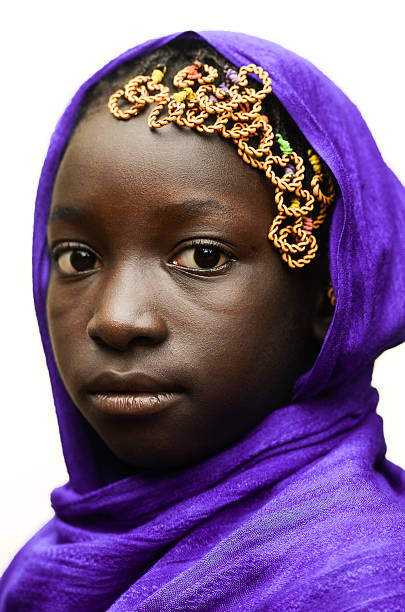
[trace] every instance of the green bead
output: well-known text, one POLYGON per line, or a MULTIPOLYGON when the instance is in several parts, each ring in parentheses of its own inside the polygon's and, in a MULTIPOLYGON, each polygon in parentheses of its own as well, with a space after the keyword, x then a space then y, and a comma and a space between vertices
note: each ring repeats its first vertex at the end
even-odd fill
POLYGON ((289 154, 293 153, 293 149, 291 148, 290 143, 286 140, 284 140, 281 134, 277 133, 276 132, 276 137, 278 141, 279 147, 283 154, 289 154))

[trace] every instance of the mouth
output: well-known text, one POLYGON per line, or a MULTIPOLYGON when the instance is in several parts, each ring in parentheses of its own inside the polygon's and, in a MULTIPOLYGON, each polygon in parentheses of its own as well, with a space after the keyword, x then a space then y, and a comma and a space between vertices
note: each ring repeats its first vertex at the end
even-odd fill
POLYGON ((151 393, 143 392, 110 392, 94 393, 90 394, 94 405, 99 410, 104 413, 114 415, 148 415, 157 413, 167 409, 178 402, 182 394, 178 392, 169 392, 164 391, 151 393))
POLYGON ((136 415, 140 416, 158 413, 175 405, 183 397, 183 389, 176 385, 165 380, 157 380, 145 374, 131 372, 123 374, 123 373, 109 371, 98 374, 89 385, 87 390, 94 406, 103 413, 113 415, 136 415))

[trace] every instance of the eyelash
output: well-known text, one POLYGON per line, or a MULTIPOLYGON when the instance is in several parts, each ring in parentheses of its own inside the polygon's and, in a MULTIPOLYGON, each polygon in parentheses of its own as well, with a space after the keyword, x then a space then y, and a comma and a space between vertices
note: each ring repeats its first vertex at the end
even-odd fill
POLYGON ((218 271, 221 271, 231 266, 234 262, 236 258, 230 251, 216 241, 204 238, 205 239, 191 239, 190 243, 186 245, 174 255, 173 254, 172 259, 177 257, 183 252, 194 247, 203 246, 214 247, 221 253, 225 254, 229 259, 228 261, 218 266, 214 266, 211 268, 193 268, 176 264, 183 270, 192 271, 192 273, 203 275, 209 275, 218 271))
MULTIPOLYGON (((213 240, 207 239, 191 239, 190 243, 186 245, 174 255, 171 258, 172 260, 188 249, 195 247, 202 246, 215 247, 220 252, 226 255, 229 259, 228 261, 218 266, 214 266, 211 268, 192 268, 188 266, 184 266, 177 264, 170 264, 172 265, 199 275, 208 275, 223 270, 233 264, 236 258, 233 254, 222 245, 213 240)), ((92 250, 77 243, 67 241, 55 247, 49 251, 50 258, 57 263, 62 254, 71 251, 86 251, 98 258, 100 257, 92 250)), ((87 270, 83 272, 78 272, 75 274, 65 274, 65 276, 70 276, 83 275, 93 270, 87 270)))

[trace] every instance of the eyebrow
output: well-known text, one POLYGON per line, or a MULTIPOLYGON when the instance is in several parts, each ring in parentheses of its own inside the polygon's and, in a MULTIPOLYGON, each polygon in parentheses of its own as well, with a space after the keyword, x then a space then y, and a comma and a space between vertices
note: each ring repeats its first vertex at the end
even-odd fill
MULTIPOLYGON (((218 200, 212 199, 206 199, 193 198, 187 200, 165 204, 162 208, 162 212, 185 212, 189 214, 197 214, 208 211, 218 211, 227 216, 233 213, 230 209, 222 205, 218 200)), ((56 221, 74 221, 87 219, 93 216, 92 212, 78 205, 67 205, 59 204, 54 206, 49 215, 48 224, 49 225, 56 221)))
POLYGON ((48 225, 53 222, 61 220, 62 221, 81 220, 88 217, 89 213, 83 208, 77 205, 62 205, 60 204, 55 206, 52 210, 49 215, 48 221, 48 225))

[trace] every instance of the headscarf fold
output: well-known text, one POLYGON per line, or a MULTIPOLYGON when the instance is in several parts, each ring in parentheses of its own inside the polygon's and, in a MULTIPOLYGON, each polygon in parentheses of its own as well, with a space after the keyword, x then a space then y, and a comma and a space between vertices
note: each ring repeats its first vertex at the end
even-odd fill
POLYGON ((333 610, 405 610, 405 472, 386 459, 382 420, 376 413, 378 394, 370 385, 374 361, 379 354, 405 340, 405 199, 402 185, 385 164, 360 113, 339 88, 309 62, 271 42, 236 32, 181 32, 141 44, 111 61, 81 86, 56 126, 41 175, 35 208, 33 244, 33 285, 36 313, 50 377, 69 482, 50 494, 55 516, 24 545, 0 580, 0 612, 160 611, 333 610), (198 464, 164 474, 142 471, 124 477, 122 466, 81 415, 67 393, 56 366, 46 321, 46 294, 49 270, 46 242, 46 229, 53 184, 62 152, 87 89, 121 63, 157 48, 177 37, 204 39, 237 66, 255 62, 271 74, 273 91, 338 180, 341 195, 335 204, 330 234, 330 272, 337 300, 334 317, 314 366, 296 382, 291 403, 273 412, 235 444, 198 464))

